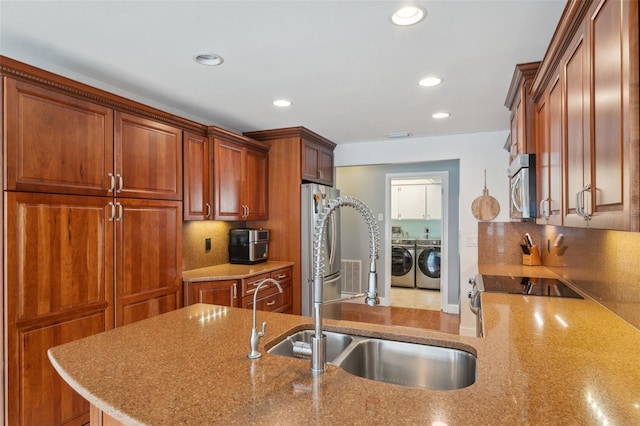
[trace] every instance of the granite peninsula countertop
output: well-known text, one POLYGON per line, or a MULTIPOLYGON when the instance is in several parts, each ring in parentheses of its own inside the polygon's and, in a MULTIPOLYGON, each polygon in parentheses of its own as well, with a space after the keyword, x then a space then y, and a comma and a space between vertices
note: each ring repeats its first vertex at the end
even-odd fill
MULTIPOLYGON (((309 370, 309 361, 268 354, 264 349, 272 346, 290 331, 312 327, 312 319, 293 315, 258 312, 258 322, 267 321, 266 335, 260 343, 261 359, 248 360, 251 310, 198 304, 50 349, 49 356, 57 370, 68 383, 92 404, 123 423, 157 425, 186 424, 194 425, 229 424, 300 425, 457 424, 640 424, 640 418, 640 331, 591 300, 486 293, 482 295, 485 338, 458 336, 429 330, 330 320, 325 321, 326 329, 460 348, 477 355, 477 380, 475 384, 456 391, 430 391, 380 383, 356 377, 332 365, 324 375, 314 377, 309 370)), ((481 268, 484 273, 520 274, 504 269, 481 268)), ((537 267, 538 276, 551 276, 546 269, 537 267)))
POLYGON ((209 281, 231 279, 240 279, 273 271, 294 265, 294 262, 276 261, 268 261, 251 265, 241 264, 232 264, 228 263, 191 270, 183 271, 182 276, 183 281, 188 282, 194 282, 209 281))

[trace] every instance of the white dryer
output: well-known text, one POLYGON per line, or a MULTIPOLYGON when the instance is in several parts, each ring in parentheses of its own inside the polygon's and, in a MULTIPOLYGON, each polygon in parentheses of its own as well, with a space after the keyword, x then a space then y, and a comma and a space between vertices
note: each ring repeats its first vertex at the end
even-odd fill
POLYGON ((441 240, 433 239, 416 240, 416 287, 426 289, 440 290, 441 276, 441 240))

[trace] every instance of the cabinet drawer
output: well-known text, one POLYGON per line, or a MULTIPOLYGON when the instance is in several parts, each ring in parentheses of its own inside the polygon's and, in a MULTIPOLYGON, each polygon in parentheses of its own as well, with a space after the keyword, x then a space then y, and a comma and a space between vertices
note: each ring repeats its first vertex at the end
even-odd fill
MULTIPOLYGON (((264 274, 257 275, 242 279, 242 297, 248 296, 253 294, 257 286, 265 279, 270 277, 270 273, 262 273, 264 274)), ((269 283, 261 286, 260 293, 261 293, 270 287, 276 288, 273 283, 269 283)))
MULTIPOLYGON (((283 298, 281 293, 277 292, 273 294, 266 297, 263 297, 257 300, 256 305, 257 310, 264 311, 273 311, 281 307, 283 302, 283 298)), ((247 304, 247 308, 253 309, 253 299, 249 299, 247 304)))
POLYGON ((281 283, 287 282, 287 281, 291 280, 292 276, 292 268, 290 267, 286 267, 288 268, 284 268, 271 272, 271 277, 281 283))

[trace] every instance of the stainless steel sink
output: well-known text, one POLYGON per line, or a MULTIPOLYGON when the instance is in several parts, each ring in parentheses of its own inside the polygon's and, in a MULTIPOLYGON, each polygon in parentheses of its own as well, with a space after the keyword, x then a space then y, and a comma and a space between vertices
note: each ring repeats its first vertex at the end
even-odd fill
MULTIPOLYGON (((437 390, 447 390, 460 389, 475 383, 477 376, 476 357, 471 353, 458 349, 359 336, 335 332, 324 331, 327 341, 327 362, 340 368, 347 372, 364 378, 403 386, 437 390)), ((297 358, 304 358, 294 353, 293 347, 295 342, 309 343, 314 330, 305 330, 294 333, 266 351, 272 354, 297 358)))
POLYGON ((448 390, 464 388, 476 382, 476 358, 471 354, 462 350, 419 344, 377 339, 365 339, 356 343, 338 359, 333 360, 335 365, 352 374, 368 379, 405 386, 437 390, 448 390))
MULTIPOLYGON (((315 332, 312 330, 303 330, 291 335, 268 350, 266 352, 273 354, 297 358, 306 358, 293 352, 293 343, 298 342, 311 343, 311 337, 315 332)), ((350 344, 353 340, 352 336, 346 334, 326 331, 323 333, 326 337, 327 341, 326 345, 327 349, 327 362, 330 362, 340 355, 350 344)))

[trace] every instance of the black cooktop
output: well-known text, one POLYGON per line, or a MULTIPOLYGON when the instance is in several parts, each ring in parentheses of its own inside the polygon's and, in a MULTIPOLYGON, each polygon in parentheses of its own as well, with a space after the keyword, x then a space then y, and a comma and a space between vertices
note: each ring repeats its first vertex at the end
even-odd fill
POLYGON ((566 297, 583 299, 583 297, 559 280, 551 278, 525 277, 499 276, 493 275, 481 275, 482 283, 478 285, 480 289, 486 292, 516 294, 555 297, 566 297))

